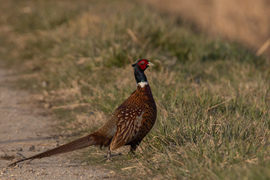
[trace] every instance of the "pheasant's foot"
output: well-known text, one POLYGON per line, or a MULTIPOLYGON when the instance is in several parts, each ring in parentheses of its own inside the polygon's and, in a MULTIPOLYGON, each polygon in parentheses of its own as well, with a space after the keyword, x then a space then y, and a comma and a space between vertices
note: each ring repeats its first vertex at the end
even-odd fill
MULTIPOLYGON (((115 154, 111 154, 110 157, 121 156, 122 154, 123 153, 119 153, 115 154)), ((108 159, 108 155, 107 155, 105 156, 103 157, 107 159, 108 159)))

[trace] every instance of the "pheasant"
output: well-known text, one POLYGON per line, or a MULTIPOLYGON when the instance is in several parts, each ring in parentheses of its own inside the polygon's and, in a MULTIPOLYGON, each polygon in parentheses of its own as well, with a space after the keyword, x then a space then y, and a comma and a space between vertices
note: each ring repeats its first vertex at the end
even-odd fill
POLYGON ((156 120, 157 115, 157 111, 156 106, 151 90, 144 72, 149 66, 154 66, 154 64, 150 62, 146 59, 141 59, 132 65, 134 69, 134 73, 137 85, 137 89, 132 93, 130 97, 121 104, 112 114, 109 118, 107 122, 97 130, 91 134, 58 147, 30 157, 19 160, 9 165, 9 166, 13 166, 20 162, 28 160, 39 159, 46 157, 52 156, 57 154, 64 153, 83 148, 94 145, 95 146, 105 147, 109 147, 107 158, 109 161, 111 156, 111 151, 115 150, 123 146, 130 145, 130 151, 134 153, 134 152, 142 140, 149 132, 153 126, 156 120))

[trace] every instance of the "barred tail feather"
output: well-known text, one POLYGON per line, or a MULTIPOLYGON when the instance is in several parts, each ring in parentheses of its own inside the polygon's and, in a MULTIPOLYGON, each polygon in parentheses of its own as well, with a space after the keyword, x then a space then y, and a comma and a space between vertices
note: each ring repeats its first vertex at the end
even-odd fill
POLYGON ((94 133, 89 135, 73 141, 63 145, 50 150, 44 152, 27 158, 19 160, 9 165, 9 167, 11 166, 15 166, 17 163, 28 160, 39 159, 46 157, 48 157, 62 153, 64 153, 72 151, 94 145, 103 145, 99 143, 101 142, 100 141, 97 141, 97 139, 94 134, 94 133))

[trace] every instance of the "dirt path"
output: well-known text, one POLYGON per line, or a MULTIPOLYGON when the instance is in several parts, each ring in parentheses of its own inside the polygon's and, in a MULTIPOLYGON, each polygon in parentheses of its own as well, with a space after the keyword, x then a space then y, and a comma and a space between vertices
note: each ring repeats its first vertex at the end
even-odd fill
POLYGON ((14 90, 9 87, 7 81, 14 78, 11 72, 0 69, 0 157, 0 179, 66 179, 64 180, 73 179, 100 179, 112 177, 112 172, 101 170, 96 167, 92 167, 88 166, 84 163, 73 161, 71 162, 70 157, 75 153, 70 153, 51 157, 39 160, 35 160, 30 163, 23 163, 16 167, 11 168, 5 167, 13 161, 8 159, 15 156, 15 160, 23 157, 20 154, 27 157, 38 153, 56 146, 58 139, 56 138, 51 138, 52 126, 52 116, 42 108, 37 108, 32 99, 33 99, 31 94, 27 92, 14 90))

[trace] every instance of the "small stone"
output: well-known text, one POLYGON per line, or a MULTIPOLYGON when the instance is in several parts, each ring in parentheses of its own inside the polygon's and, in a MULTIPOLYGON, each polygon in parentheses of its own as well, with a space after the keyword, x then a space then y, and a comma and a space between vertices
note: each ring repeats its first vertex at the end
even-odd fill
POLYGON ((19 151, 17 152, 22 151, 24 150, 20 147, 15 149, 17 150, 15 151, 19 151))
POLYGON ((110 171, 110 174, 114 176, 115 175, 117 174, 113 171, 110 171))
POLYGON ((44 87, 44 88, 48 86, 48 83, 46 81, 42 81, 42 87, 44 87))
POLYGON ((80 165, 85 166, 88 164, 85 162, 80 165))
POLYGON ((5 153, 3 153, 0 157, 2 159, 9 160, 13 160, 15 158, 14 155, 8 155, 5 153))
POLYGON ((0 151, 0 157, 4 157, 8 155, 4 152, 0 151))
POLYGON ((35 151, 35 146, 33 144, 29 149, 29 151, 35 151))
POLYGON ((44 108, 48 109, 52 107, 53 106, 49 103, 45 103, 44 106, 44 108))

